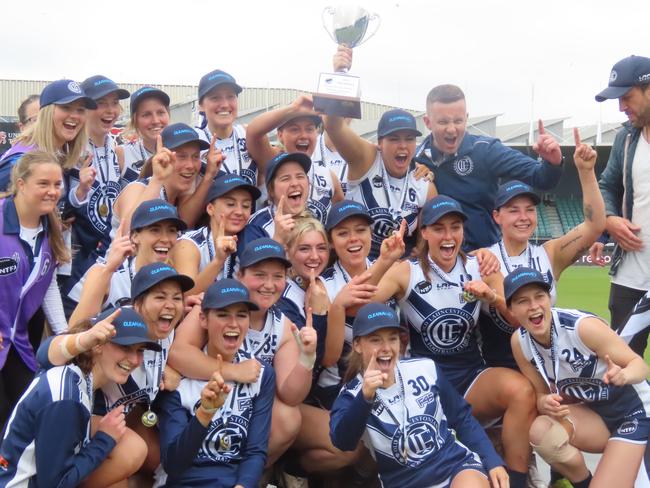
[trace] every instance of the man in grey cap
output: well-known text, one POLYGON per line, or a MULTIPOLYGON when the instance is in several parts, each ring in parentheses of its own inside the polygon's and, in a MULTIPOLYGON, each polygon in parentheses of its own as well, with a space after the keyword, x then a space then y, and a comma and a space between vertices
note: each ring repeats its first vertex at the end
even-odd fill
MULTIPOLYGON (((617 62, 611 70, 608 86, 594 98, 599 102, 609 99, 618 99, 620 111, 627 115, 628 120, 617 134, 607 165, 600 178, 599 185, 606 205, 607 221, 606 230, 617 244, 611 266, 612 282, 609 301, 612 327, 620 328, 624 325, 634 306, 650 288, 650 244, 650 210, 650 171, 646 170, 650 162, 650 58, 639 56, 629 56, 617 62)), ((647 329, 645 334, 640 334, 631 341, 630 346, 643 357, 648 335, 647 329)))

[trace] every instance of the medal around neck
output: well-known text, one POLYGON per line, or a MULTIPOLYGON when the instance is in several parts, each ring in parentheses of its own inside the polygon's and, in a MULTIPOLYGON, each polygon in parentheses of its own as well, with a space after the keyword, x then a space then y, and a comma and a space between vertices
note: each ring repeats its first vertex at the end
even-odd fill
POLYGON ((462 297, 464 301, 469 303, 474 302, 478 300, 476 296, 472 293, 466 290, 462 292, 462 297))
MULTIPOLYGON (((378 30, 380 23, 380 17, 358 6, 347 4, 336 7, 326 7, 322 13, 323 26, 337 46, 342 44, 352 48, 356 47, 371 38, 378 30), (368 27, 374 26, 369 32, 368 27)), ((321 73, 319 79, 317 90, 313 97, 314 109, 319 112, 323 112, 330 115, 337 115, 342 117, 361 118, 360 86, 360 77, 347 75, 345 71, 334 73, 321 73)))
POLYGON ((154 427, 157 424, 158 420, 157 414, 150 409, 148 409, 141 417, 141 421, 144 426, 150 428, 154 427))

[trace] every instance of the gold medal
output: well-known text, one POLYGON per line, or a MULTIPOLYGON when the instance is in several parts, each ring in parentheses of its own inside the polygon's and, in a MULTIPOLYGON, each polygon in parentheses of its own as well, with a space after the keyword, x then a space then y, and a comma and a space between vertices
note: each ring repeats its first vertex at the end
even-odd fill
POLYGON ((226 451, 228 451, 230 447, 230 443, 226 438, 222 436, 219 440, 219 443, 221 450, 226 451))
POLYGON ((468 291, 464 291, 462 295, 463 300, 466 302, 473 302, 477 301, 477 299, 475 295, 468 291))
POLYGON ((106 218, 108 215, 109 214, 109 210, 108 206, 104 203, 103 203, 99 205, 99 213, 102 218, 106 218))
POLYGON ((150 428, 154 427, 157 424, 158 420, 157 414, 152 411, 150 409, 143 413, 141 417, 141 421, 144 426, 150 428))

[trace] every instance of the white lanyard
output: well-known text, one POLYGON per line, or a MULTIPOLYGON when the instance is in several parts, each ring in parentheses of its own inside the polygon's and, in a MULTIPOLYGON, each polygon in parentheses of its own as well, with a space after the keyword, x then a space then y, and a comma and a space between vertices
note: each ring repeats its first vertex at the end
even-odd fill
POLYGON ((408 459, 408 450, 407 427, 409 419, 404 386, 400 370, 398 364, 395 365, 395 374, 399 389, 399 400, 402 404, 402 417, 401 422, 391 410, 389 406, 389 402, 384 400, 379 389, 376 392, 377 399, 382 405, 395 423, 402 432, 403 445, 402 452, 403 459, 406 463, 408 459))
MULTIPOLYGON (((498 242, 501 256, 505 266, 508 273, 511 273, 516 267, 513 267, 503 241, 503 239, 498 242)), ((526 248, 525 253, 526 259, 524 260, 529 268, 533 268, 533 262, 532 249, 529 243, 526 248)))
POLYGON ((554 376, 553 381, 551 381, 544 366, 545 362, 540 353, 530 333, 527 334, 527 341, 532 353, 537 368, 544 380, 548 386, 551 393, 558 393, 557 385, 559 374, 559 360, 557 355, 556 346, 557 333, 555 325, 556 320, 559 322, 556 311, 552 309, 552 317, 550 329, 550 356, 551 366, 554 376))

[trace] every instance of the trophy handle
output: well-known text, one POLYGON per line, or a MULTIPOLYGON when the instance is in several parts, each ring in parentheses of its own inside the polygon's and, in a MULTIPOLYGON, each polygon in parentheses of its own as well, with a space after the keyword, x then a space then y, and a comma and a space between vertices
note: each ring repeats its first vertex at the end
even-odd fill
POLYGON ((322 15, 322 21, 323 27, 328 34, 330 38, 334 41, 334 43, 338 45, 338 42, 332 33, 330 27, 331 21, 336 11, 335 7, 329 6, 324 8, 322 15))
POLYGON ((371 13, 368 19, 368 30, 367 28, 368 35, 366 35, 358 45, 360 45, 364 43, 374 36, 377 32, 380 26, 381 22, 381 17, 376 13, 371 13))

